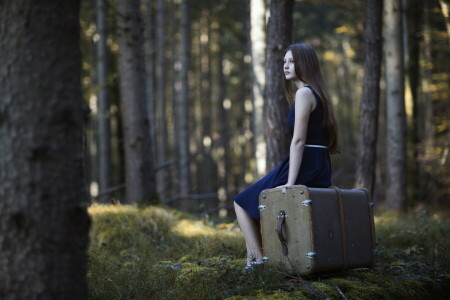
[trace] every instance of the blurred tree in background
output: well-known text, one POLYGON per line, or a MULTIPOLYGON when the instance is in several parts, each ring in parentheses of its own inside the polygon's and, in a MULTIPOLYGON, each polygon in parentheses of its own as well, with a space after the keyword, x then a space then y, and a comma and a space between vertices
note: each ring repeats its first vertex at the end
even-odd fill
MULTIPOLYGON (((231 197, 261 177, 261 152, 261 122, 268 123, 266 119, 261 120, 261 97, 255 86, 258 65, 264 64, 255 53, 268 53, 264 43, 256 43, 255 34, 268 34, 253 32, 251 16, 265 17, 266 26, 270 16, 270 1, 239 1, 235 0, 197 1, 172 0, 168 1, 141 1, 140 10, 143 28, 138 38, 144 38, 146 73, 146 110, 153 151, 149 151, 153 162, 153 171, 160 179, 158 186, 159 201, 191 212, 224 215, 231 213, 231 197)), ((397 1, 401 7, 399 33, 404 46, 401 55, 405 71, 400 80, 404 82, 404 107, 406 134, 404 159, 406 167, 399 176, 405 179, 387 178, 387 166, 392 165, 387 154, 392 148, 387 139, 388 107, 386 103, 387 79, 384 68, 381 73, 374 186, 374 197, 377 202, 385 202, 389 180, 399 182, 406 196, 406 202, 399 207, 408 208, 445 205, 450 193, 450 170, 448 157, 450 136, 450 73, 450 32, 448 4, 445 0, 397 1)), ((365 46, 366 1, 342 1, 304 0, 292 2, 292 41, 309 43, 316 49, 333 101, 340 129, 343 153, 333 156, 333 184, 346 188, 353 188, 356 178, 356 161, 360 131, 360 106, 363 89, 365 46)), ((99 28, 96 21, 98 12, 93 3, 84 2, 81 15, 82 34, 84 99, 91 109, 90 125, 86 133, 86 168, 90 177, 88 182, 93 199, 125 202, 125 142, 123 127, 119 80, 123 71, 118 71, 117 58, 121 51, 117 34, 117 19, 121 14, 116 0, 104 1, 106 26, 107 74, 103 80, 96 66, 100 58, 95 49, 102 40, 104 29, 99 28), (98 104, 101 97, 98 92, 106 85, 109 95, 110 107, 106 113, 110 118, 111 167, 109 187, 100 178, 101 132, 97 123, 100 119, 98 104)), ((266 109, 269 95, 265 94, 262 100, 266 109)), ((280 94, 280 107, 286 104, 280 94)), ((274 76, 267 82, 281 80, 274 76)), ((267 45, 274 40, 269 37, 267 45)))

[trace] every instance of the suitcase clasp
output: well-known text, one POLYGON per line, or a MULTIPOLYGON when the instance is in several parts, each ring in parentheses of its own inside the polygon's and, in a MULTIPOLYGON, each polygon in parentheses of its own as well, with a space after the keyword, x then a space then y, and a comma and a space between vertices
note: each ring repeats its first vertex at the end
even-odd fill
POLYGON ((302 205, 307 206, 309 206, 312 202, 312 200, 306 199, 308 200, 304 200, 302 203, 302 205))
POLYGON ((285 219, 289 216, 284 214, 285 215, 283 215, 281 214, 277 216, 277 219, 285 219))
POLYGON ((316 255, 317 257, 317 253, 315 252, 308 252, 306 255, 306 257, 311 259, 315 257, 316 255))
POLYGON ((264 205, 259 205, 258 208, 259 211, 262 211, 266 209, 266 206, 264 205))
POLYGON ((375 203, 374 205, 374 202, 369 202, 368 205, 370 208, 374 207, 375 203))

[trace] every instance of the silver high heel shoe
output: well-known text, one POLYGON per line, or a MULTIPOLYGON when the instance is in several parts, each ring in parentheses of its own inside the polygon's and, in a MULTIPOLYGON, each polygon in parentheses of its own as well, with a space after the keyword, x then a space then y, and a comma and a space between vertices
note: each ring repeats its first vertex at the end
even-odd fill
POLYGON ((265 256, 260 260, 259 261, 255 260, 252 260, 248 259, 247 264, 244 268, 243 273, 246 274, 247 274, 254 271, 260 271, 264 270, 264 265, 267 261, 269 258, 265 256))

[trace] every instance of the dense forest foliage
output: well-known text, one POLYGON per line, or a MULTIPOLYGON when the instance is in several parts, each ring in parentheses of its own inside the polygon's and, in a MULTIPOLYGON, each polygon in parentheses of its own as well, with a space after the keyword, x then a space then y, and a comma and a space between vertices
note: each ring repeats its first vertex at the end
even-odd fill
MULTIPOLYGON (((145 23, 146 38, 151 40, 151 53, 153 61, 153 94, 146 97, 155 106, 160 106, 161 96, 164 102, 164 109, 157 111, 152 125, 155 134, 153 158, 156 173, 166 173, 165 184, 158 187, 161 202, 199 213, 215 213, 219 208, 229 208, 232 196, 257 179, 255 154, 251 64, 250 21, 250 6, 248 1, 191 1, 189 8, 190 14, 188 114, 190 177, 190 199, 187 205, 180 200, 176 121, 177 100, 180 82, 181 1, 163 1, 163 7, 157 7, 155 0, 141 3, 142 19, 149 18, 145 23), (160 143, 166 143, 164 162, 157 158, 160 143), (158 64, 162 61, 164 72, 160 73, 158 64), (162 85, 163 94, 157 91, 157 85, 162 85)), ((435 207, 445 202, 449 195, 450 171, 448 159, 449 143, 449 54, 448 9, 444 1, 416 1, 407 2, 402 12, 405 73, 405 101, 407 124, 407 188, 409 209, 423 204, 435 207)), ((294 1, 293 12, 292 42, 310 43, 319 54, 324 75, 331 93, 340 129, 343 148, 342 154, 333 156, 333 184, 349 189, 354 186, 355 176, 360 105, 364 68, 364 43, 365 3, 360 1, 306 1, 294 1)), ((97 70, 96 44, 100 38, 96 23, 96 10, 93 2, 84 2, 81 15, 82 33, 84 98, 90 109, 89 126, 86 130, 86 154, 91 194, 94 198, 106 190, 107 197, 102 201, 122 201, 124 196, 124 157, 119 86, 117 27, 118 10, 114 1, 106 1, 105 9, 107 30, 108 74, 106 83, 109 93, 111 105, 108 111, 111 129, 111 178, 107 187, 99 187, 98 166, 98 128, 96 122, 98 118, 97 97, 99 86, 96 82, 97 70)), ((375 199, 382 203, 386 190, 386 154, 389 150, 386 140, 386 112, 384 75, 382 75, 376 170, 375 199)))

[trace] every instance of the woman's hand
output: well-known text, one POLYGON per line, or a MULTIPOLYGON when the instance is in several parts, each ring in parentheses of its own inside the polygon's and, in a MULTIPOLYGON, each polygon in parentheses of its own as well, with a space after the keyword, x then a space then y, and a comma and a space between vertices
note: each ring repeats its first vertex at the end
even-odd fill
POLYGON ((279 189, 286 188, 294 185, 290 184, 287 183, 287 184, 275 187, 276 188, 281 188, 279 189))

